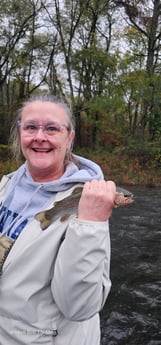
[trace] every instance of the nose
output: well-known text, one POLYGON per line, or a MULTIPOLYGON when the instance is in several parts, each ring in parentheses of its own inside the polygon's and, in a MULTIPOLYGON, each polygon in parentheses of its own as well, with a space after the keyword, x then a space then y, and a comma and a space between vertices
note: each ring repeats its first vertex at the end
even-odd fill
POLYGON ((41 141, 46 141, 47 139, 45 132, 43 128, 44 127, 39 127, 37 130, 36 134, 35 132, 34 140, 41 141))

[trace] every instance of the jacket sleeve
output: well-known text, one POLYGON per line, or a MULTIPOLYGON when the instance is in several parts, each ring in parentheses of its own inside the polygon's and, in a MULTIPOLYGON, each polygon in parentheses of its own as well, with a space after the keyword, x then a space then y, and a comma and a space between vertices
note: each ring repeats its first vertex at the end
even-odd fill
POLYGON ((54 300, 59 308, 66 318, 75 321, 81 321, 89 318, 101 310, 104 304, 111 287, 111 283, 109 275, 110 269, 110 247, 109 224, 108 222, 92 222, 80 220, 74 217, 70 222, 65 238, 59 250, 55 266, 54 275, 51 285, 54 300))

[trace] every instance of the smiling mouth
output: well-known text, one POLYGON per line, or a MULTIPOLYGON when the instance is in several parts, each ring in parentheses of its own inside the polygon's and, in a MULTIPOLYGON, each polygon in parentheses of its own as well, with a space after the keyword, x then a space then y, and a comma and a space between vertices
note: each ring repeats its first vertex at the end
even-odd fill
POLYGON ((48 153, 52 151, 52 149, 51 148, 47 149, 44 149, 32 148, 33 151, 39 153, 48 153))

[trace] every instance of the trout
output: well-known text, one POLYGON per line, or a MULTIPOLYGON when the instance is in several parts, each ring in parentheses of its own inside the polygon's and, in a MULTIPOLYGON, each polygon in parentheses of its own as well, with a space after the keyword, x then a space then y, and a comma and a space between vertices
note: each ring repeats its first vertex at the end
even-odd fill
MULTIPOLYGON (((68 219, 71 215, 77 214, 77 210, 83 187, 80 186, 75 188, 70 195, 63 199, 59 201, 55 201, 52 208, 47 210, 42 211, 38 213, 35 215, 35 219, 39 221, 40 223, 41 229, 44 230, 56 220, 60 218, 60 221, 63 222, 68 219)), ((117 186, 116 191, 114 207, 124 206, 127 205, 131 204, 134 200, 133 199, 133 194, 125 189, 118 187, 117 186)))
MULTIPOLYGON (((52 208, 47 210, 42 211, 35 215, 36 221, 37 219, 40 223, 41 229, 44 230, 56 220, 60 218, 61 223, 68 219, 71 215, 77 214, 77 210, 83 187, 84 186, 80 186, 75 188, 70 195, 63 199, 59 201, 55 201, 52 208)), ((3 265, 14 243, 14 241, 13 241, 5 235, 0 236, 0 276, 1 278, 3 265)), ((114 207, 124 206, 127 205, 131 204, 134 200, 133 199, 133 194, 130 192, 124 189, 117 187, 116 190, 115 200, 114 207)))

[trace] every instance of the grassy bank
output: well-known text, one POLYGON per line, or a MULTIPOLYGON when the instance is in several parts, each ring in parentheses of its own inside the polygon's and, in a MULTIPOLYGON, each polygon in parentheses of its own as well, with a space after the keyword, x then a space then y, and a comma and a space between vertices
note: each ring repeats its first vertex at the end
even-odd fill
POLYGON ((78 150, 77 153, 86 157, 93 160, 100 165, 104 173, 106 179, 110 179, 115 180, 116 184, 123 185, 140 185, 150 187, 161 186, 161 153, 153 152, 153 150, 149 151, 148 148, 145 150, 134 151, 123 147, 112 151, 112 152, 96 150, 97 151, 78 150))

